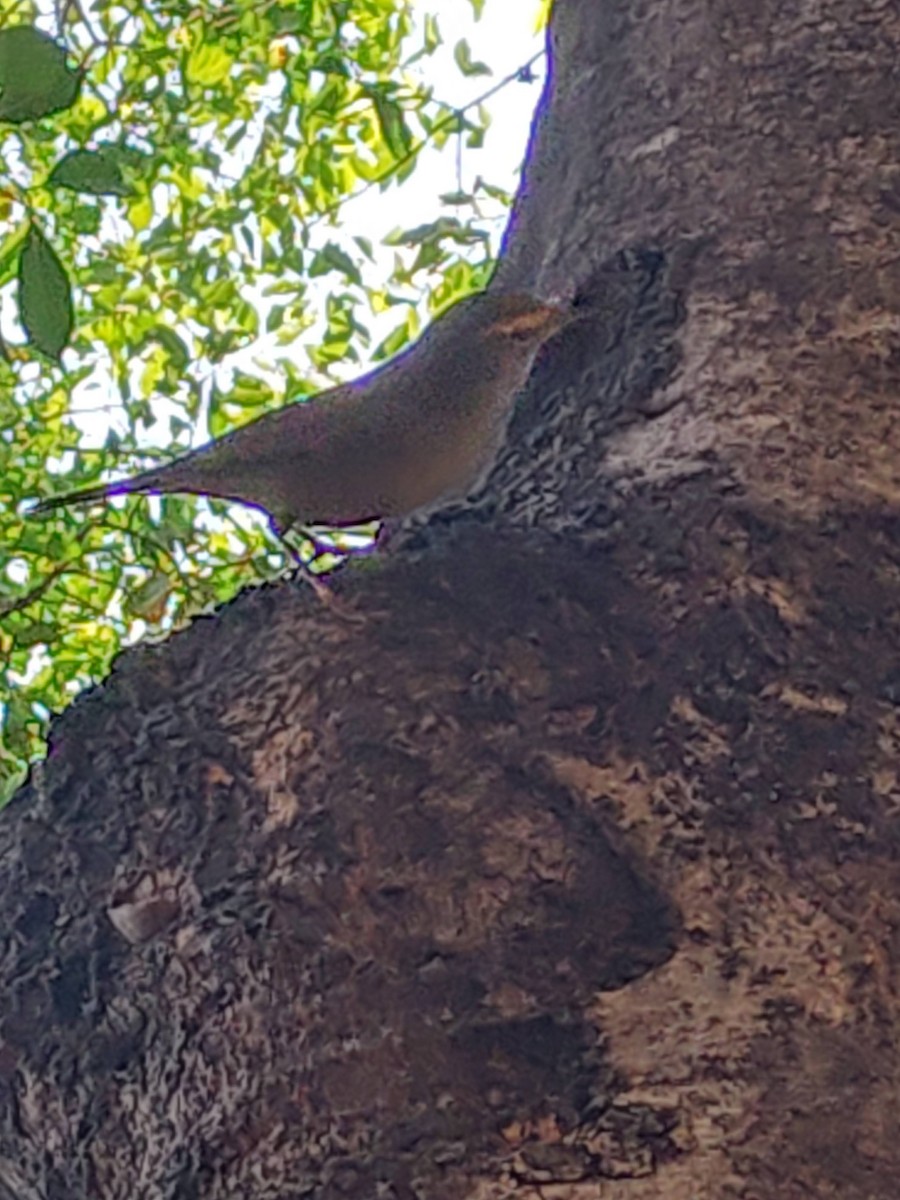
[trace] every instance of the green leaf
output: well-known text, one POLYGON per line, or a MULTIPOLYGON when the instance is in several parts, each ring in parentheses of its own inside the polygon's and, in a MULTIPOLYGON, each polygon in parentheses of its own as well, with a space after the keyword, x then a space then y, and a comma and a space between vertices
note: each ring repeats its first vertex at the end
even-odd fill
POLYGON ((455 191, 441 194, 440 199, 443 204, 450 206, 458 207, 471 204, 475 201, 472 193, 465 191, 457 190, 455 191))
POLYGON ((226 398, 227 402, 242 408, 262 408, 272 404, 273 394, 272 388, 260 377, 247 374, 243 372, 236 372, 233 383, 226 398))
POLYGON ((162 325, 155 325, 148 333, 147 337, 154 339, 165 348, 173 365, 179 370, 183 370, 188 364, 190 359, 189 352, 182 338, 172 329, 162 325))
POLYGON ((80 84, 80 74, 68 68, 64 49, 48 35, 30 25, 19 25, 0 30, 0 121, 19 123, 38 119, 51 113, 71 107, 75 100, 80 84))
POLYGON ((343 249, 333 242, 329 242, 326 246, 315 255, 309 269, 309 276, 314 277, 319 277, 331 271, 337 271, 356 284, 362 284, 362 279, 358 266, 343 249))
POLYGON ((83 203, 75 206, 71 213, 72 227, 77 234, 98 234, 102 221, 102 214, 99 207, 96 203, 90 204, 83 203))
POLYGON ((370 88, 369 94, 376 111, 382 135, 393 156, 398 159, 403 158, 408 154, 413 142, 412 135, 407 125, 403 110, 397 102, 386 94, 384 88, 370 88))
POLYGON ((438 46, 442 44, 442 40, 437 19, 431 14, 426 14, 424 20, 424 47, 427 53, 431 54, 438 46))
POLYGON ((18 283, 18 297, 21 320, 30 341, 38 350, 57 360, 67 342, 73 326, 73 315, 71 291, 67 275, 56 253, 37 228, 32 225, 27 234, 19 260, 18 283))
POLYGON ((20 252, 31 225, 30 221, 25 217, 7 236, 0 245, 0 288, 10 281, 17 272, 19 263, 20 252))
POLYGON ((415 310, 413 310, 409 319, 394 329, 379 345, 372 356, 375 361, 379 361, 391 357, 410 342, 415 333, 415 310))
POLYGON ((152 623, 157 622, 163 615, 168 599, 173 587, 173 581, 169 575, 161 571, 156 571, 136 588, 127 592, 123 599, 124 607, 134 615, 152 623))
POLYGON ((469 224, 465 224, 454 217, 441 217, 434 221, 406 230, 395 230, 383 239, 387 245, 419 246, 439 243, 442 239, 449 239, 462 244, 470 244, 476 241, 483 240, 488 236, 485 232, 469 224))
POLYGON ((191 52, 188 58, 186 71, 187 81, 206 87, 213 87, 223 82, 233 66, 233 58, 220 46, 200 42, 191 52))
POLYGON ((55 626, 47 622, 35 622, 27 624, 15 633, 14 640, 17 646, 25 648, 51 642, 56 632, 55 626))
POLYGON ((474 61, 471 56, 471 50, 466 39, 460 39, 454 49, 454 60, 464 76, 492 75, 492 71, 485 63, 474 61))
POLYGON ((105 147, 95 151, 79 150, 69 152, 53 169, 48 180, 50 186, 59 186, 96 195, 111 194, 126 196, 134 192, 134 187, 127 182, 122 169, 126 159, 118 147, 105 147))

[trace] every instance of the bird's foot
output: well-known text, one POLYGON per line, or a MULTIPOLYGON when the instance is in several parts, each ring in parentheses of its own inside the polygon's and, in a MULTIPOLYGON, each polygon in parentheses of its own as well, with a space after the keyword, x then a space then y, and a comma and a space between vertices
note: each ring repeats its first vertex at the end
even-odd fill
POLYGON ((329 585, 326 578, 310 569, 310 564, 296 556, 295 561, 296 565, 291 577, 292 584, 310 587, 318 600, 328 608, 329 612, 342 620, 352 624, 362 625, 367 623, 368 618, 358 611, 350 601, 336 593, 329 585))
POLYGON ((270 527, 293 561, 292 582, 297 582, 310 587, 319 601, 326 605, 331 612, 350 622, 361 624, 367 620, 344 599, 338 596, 328 583, 326 574, 315 570, 315 566, 321 558, 329 557, 337 561, 358 553, 367 553, 375 548, 375 543, 370 534, 362 546, 345 549, 336 543, 342 531, 322 530, 306 526, 286 526, 272 518, 270 527))

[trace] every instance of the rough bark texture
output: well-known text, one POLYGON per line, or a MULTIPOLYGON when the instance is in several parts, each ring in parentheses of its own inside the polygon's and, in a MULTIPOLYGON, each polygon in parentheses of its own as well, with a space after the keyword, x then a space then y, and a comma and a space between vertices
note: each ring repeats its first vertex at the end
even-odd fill
POLYGON ((491 481, 471 504, 413 531, 382 567, 345 572, 340 588, 354 621, 289 586, 254 591, 160 647, 133 652, 55 725, 51 756, 0 822, 4 1002, 0 1016, 0 1194, 18 1197, 277 1198, 747 1200, 895 1200, 900 1176, 900 1061, 896 963, 900 936, 900 665, 900 429, 895 419, 900 337, 900 12, 888 0, 557 0, 553 71, 501 270, 506 282, 550 292, 573 287, 603 300, 604 316, 568 329, 540 361, 491 481))

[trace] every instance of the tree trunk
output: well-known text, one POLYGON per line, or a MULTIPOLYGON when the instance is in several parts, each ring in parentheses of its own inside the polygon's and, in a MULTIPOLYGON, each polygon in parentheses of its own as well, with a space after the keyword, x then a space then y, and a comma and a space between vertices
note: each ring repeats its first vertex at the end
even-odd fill
POLYGON ((500 270, 502 282, 548 295, 575 289, 598 309, 551 344, 537 366, 491 480, 471 502, 410 531, 380 567, 345 571, 338 588, 351 619, 290 584, 250 592, 166 643, 124 654, 112 676, 55 723, 50 756, 0 822, 4 998, 0 1018, 0 1195, 25 1200, 149 1198, 642 1200, 895 1200, 900 1172, 898 1013, 900 664, 900 432, 895 415, 900 349, 900 11, 886 0, 558 0, 552 23, 554 63, 500 270))

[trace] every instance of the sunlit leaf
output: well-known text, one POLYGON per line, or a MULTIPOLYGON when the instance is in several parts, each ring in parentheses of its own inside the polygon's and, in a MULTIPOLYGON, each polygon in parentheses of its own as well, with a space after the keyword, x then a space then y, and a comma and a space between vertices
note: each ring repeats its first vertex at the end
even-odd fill
POLYGON ((454 48, 454 59, 461 72, 467 76, 492 75, 491 69, 485 63, 473 60, 471 56, 471 50, 468 43, 465 39, 459 39, 454 48))
POLYGON ((31 225, 30 221, 26 217, 16 227, 9 232, 0 245, 0 286, 4 285, 17 274, 21 250, 31 225))
POLYGON ((224 48, 206 43, 202 43, 194 48, 188 58, 186 74, 189 81, 207 87, 212 87, 222 82, 230 71, 233 61, 224 48))
POLYGON ((432 14, 426 14, 424 18, 424 45, 427 52, 431 53, 442 43, 442 39, 437 20, 432 14))
POLYGON ((382 89, 372 89, 370 93, 384 139, 394 157, 399 159, 406 155, 412 144, 412 136, 408 128, 403 111, 399 104, 382 89))

